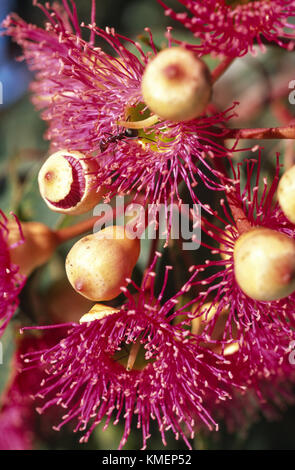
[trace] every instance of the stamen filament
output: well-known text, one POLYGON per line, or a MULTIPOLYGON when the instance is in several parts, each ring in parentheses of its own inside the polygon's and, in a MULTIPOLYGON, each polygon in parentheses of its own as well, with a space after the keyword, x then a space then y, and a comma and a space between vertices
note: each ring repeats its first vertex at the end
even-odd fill
POLYGON ((159 121, 159 117, 157 115, 153 115, 141 121, 118 121, 117 125, 130 129, 141 129, 150 127, 157 123, 159 121))

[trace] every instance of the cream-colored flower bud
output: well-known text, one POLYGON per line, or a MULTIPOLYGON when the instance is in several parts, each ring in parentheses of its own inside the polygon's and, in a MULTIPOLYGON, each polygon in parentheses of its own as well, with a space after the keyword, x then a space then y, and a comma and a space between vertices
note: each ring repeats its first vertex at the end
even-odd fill
POLYGON ((161 118, 173 121, 185 121, 193 119, 204 113, 207 105, 211 98, 212 90, 210 72, 206 64, 192 52, 186 49, 179 47, 173 47, 160 51, 156 56, 147 66, 143 75, 141 88, 144 100, 149 109, 161 118))
POLYGON ((235 243, 234 252, 234 269, 236 280, 238 284, 245 294, 254 299, 261 301, 274 301, 285 297, 291 294, 295 289, 295 241, 291 238, 284 234, 274 230, 260 227, 251 230, 241 235, 235 243))
POLYGON ((75 290, 87 298, 94 301, 110 300, 118 296, 121 292, 121 287, 126 286, 126 278, 130 278, 140 252, 140 241, 137 239, 130 239, 124 227, 109 227, 95 234, 87 236, 78 241, 69 252, 66 261, 66 270, 69 281, 75 290))
POLYGON ((27 276, 36 268, 47 262, 53 254, 58 244, 58 240, 56 234, 46 226, 44 224, 36 222, 29 222, 21 224, 24 240, 25 241, 21 242, 21 236, 19 226, 14 220, 8 223, 9 235, 9 245, 17 245, 10 250, 11 262, 19 266, 20 273, 27 276))
POLYGON ((295 165, 294 165, 284 173, 279 182, 277 194, 279 203, 286 217, 293 223, 295 223, 295 165))
POLYGON ((113 314, 119 312, 119 309, 118 309, 101 304, 95 304, 90 310, 89 312, 83 315, 80 319, 80 323, 86 323, 101 319, 105 317, 113 314))
POLYGON ((98 165, 93 159, 87 158, 80 152, 62 150, 57 152, 49 157, 43 165, 39 173, 38 180, 41 196, 52 211, 68 214, 78 215, 90 211, 100 201, 104 193, 104 188, 102 187, 98 190, 95 186, 95 175, 98 171, 98 165))
POLYGON ((122 245, 125 251, 127 251, 130 257, 130 263, 133 268, 137 262, 140 252, 140 242, 138 238, 132 238, 132 234, 127 231, 125 227, 121 226, 109 226, 104 229, 96 233, 97 239, 105 239, 114 240, 122 245))

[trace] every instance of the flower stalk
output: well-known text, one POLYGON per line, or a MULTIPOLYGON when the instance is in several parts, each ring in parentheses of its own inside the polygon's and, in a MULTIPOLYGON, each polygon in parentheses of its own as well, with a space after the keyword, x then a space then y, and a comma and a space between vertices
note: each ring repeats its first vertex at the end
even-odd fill
POLYGON ((276 127, 265 128, 237 129, 229 129, 225 131, 225 139, 235 139, 239 140, 244 139, 255 140, 290 139, 295 139, 295 125, 288 125, 290 126, 276 127))
POLYGON ((222 75, 226 72, 234 61, 234 58, 229 57, 225 57, 211 73, 212 81, 213 84, 217 82, 222 75))

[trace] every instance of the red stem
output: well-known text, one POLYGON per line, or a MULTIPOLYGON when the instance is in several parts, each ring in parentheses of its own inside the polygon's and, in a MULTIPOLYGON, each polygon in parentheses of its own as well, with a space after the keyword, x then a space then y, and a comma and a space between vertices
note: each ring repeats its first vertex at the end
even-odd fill
POLYGON ((249 231, 252 227, 242 208, 242 207, 237 204, 235 200, 230 193, 226 193, 226 198, 230 209, 234 220, 238 231, 240 235, 244 233, 249 231))
POLYGON ((290 139, 295 139, 295 125, 291 125, 284 127, 265 128, 247 129, 229 129, 225 131, 224 138, 229 139, 290 139))
POLYGON ((234 60, 234 58, 227 57, 212 71, 211 75, 212 79, 212 84, 214 84, 226 71, 230 66, 234 60))
MULTIPOLYGON (((57 244, 61 244, 76 237, 92 230, 93 230, 94 224, 103 219, 107 222, 109 221, 105 214, 98 217, 92 217, 89 219, 80 222, 72 226, 60 229, 55 231, 55 233, 57 240, 57 244)), ((113 209, 112 215, 112 219, 125 213, 126 206, 120 210, 113 209)))

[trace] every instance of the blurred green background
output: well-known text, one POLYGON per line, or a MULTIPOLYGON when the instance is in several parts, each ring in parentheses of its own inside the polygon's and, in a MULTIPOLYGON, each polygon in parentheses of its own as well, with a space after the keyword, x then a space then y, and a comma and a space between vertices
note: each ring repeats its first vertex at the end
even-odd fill
MULTIPOLYGON (((39 196, 36 178, 42 162, 47 155, 48 143, 43 138, 45 126, 32 106, 27 88, 31 76, 24 64, 16 65, 14 59, 20 52, 16 46, 10 42, 4 44, 4 39, 0 38, 2 55, 0 65, 0 79, 4 85, 4 102, 0 109, 0 208, 6 212, 13 211, 23 220, 37 220, 54 227, 70 224, 72 219, 61 217, 49 211, 39 196)), ((217 85, 214 96, 217 109, 229 107, 234 100, 241 101, 240 114, 232 123, 241 127, 279 125, 278 115, 271 110, 267 101, 269 89, 284 85, 287 90, 289 81, 295 78, 295 64, 294 55, 272 47, 266 55, 258 54, 257 58, 248 57, 236 62, 217 85)), ((68 246, 64 245, 48 265, 33 275, 22 295, 21 306, 14 322, 7 331, 3 339, 5 363, 0 368, 0 392, 3 388, 9 375, 9 361, 14 349, 14 336, 20 323, 67 321, 56 313, 58 304, 54 305, 53 298, 57 290, 63 299, 67 298, 69 309, 77 301, 65 282, 63 265, 68 246)), ((221 423, 221 432, 197 437, 194 442, 194 449, 295 449, 295 406, 283 412, 281 421, 267 422, 263 417, 245 433, 228 434, 221 423)), ((156 0, 97 0, 97 24, 102 27, 113 26, 119 32, 135 38, 146 26, 150 26, 159 44, 163 41, 163 33, 167 25, 173 25, 179 37, 185 37, 185 32, 178 30, 179 26, 166 18, 156 0)), ((110 427, 103 433, 101 425, 97 428, 88 444, 81 447, 78 443, 78 436, 72 434, 69 429, 58 433, 47 433, 45 420, 36 424, 38 431, 35 447, 41 449, 75 449, 79 448, 102 449, 116 449, 122 433, 122 426, 110 427)), ((280 151, 283 156, 288 152, 294 155, 294 143, 276 142, 263 142, 265 149, 264 170, 266 175, 271 173, 274 167, 275 152, 280 151)), ((14 9, 27 20, 41 25, 43 20, 39 10, 31 6, 31 0, 18 0, 14 9)), ((91 0, 77 0, 77 7, 81 19, 88 20, 91 0)), ((137 449, 141 447, 140 433, 135 427, 125 449, 137 449)), ((164 449, 158 431, 154 426, 149 444, 149 449, 164 449)), ((168 434, 168 449, 185 449, 185 445, 168 434)), ((286 95, 281 99, 294 116, 295 110, 288 103, 286 95)), ((217 60, 206 58, 211 68, 217 60)), ((171 0, 169 4, 179 9, 179 3, 171 0)), ((78 305, 76 315, 81 311, 86 306, 78 305)), ((61 300, 60 309, 65 310, 61 300)))

